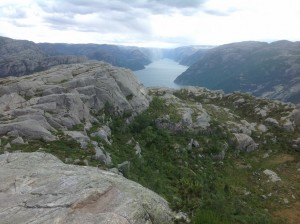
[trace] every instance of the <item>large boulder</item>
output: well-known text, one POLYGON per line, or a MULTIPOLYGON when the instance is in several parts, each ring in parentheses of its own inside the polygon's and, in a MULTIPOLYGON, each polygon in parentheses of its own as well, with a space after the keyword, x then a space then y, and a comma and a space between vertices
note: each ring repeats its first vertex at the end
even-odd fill
POLYGON ((256 149, 258 146, 251 137, 245 134, 240 133, 236 133, 234 134, 237 144, 236 148, 238 151, 249 152, 250 152, 256 149))
POLYGON ((95 168, 63 164, 60 160, 48 153, 22 153, 4 154, 0 155, 0 217, 1 223, 12 223, 16 224, 27 223, 55 223, 59 224, 84 223, 107 224, 105 223, 124 224, 138 224, 147 223, 151 224, 172 223, 173 215, 165 200, 153 192, 132 181, 115 174, 95 168))

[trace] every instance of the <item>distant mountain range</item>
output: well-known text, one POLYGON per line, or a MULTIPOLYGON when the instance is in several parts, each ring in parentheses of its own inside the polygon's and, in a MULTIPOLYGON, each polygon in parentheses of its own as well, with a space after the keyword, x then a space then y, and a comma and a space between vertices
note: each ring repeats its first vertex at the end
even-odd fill
POLYGON ((132 70, 137 70, 144 69, 147 64, 151 63, 149 56, 145 54, 137 47, 131 47, 114 45, 102 44, 101 45, 97 44, 70 44, 60 43, 56 44, 46 43, 42 43, 37 45, 41 50, 47 54, 52 56, 61 55, 68 55, 85 56, 89 59, 94 60, 104 61, 118 67, 123 67, 128 68, 132 70))
POLYGON ((21 76, 44 70, 56 65, 78 63, 92 60, 105 61, 115 66, 127 68, 134 71, 144 69, 146 65, 157 59, 168 58, 173 60, 183 65, 190 66, 184 73, 177 77, 175 83, 183 85, 203 86, 213 90, 220 89, 227 93, 238 91, 250 93, 254 95, 296 103, 300 103, 300 42, 279 41, 271 43, 259 42, 252 41, 228 44, 216 47, 210 46, 187 46, 170 49, 146 48, 101 44, 36 43, 24 40, 16 40, 4 37, 0 37, 0 77, 13 76, 21 76))
POLYGON ((58 56, 60 55, 51 56, 47 55, 44 51, 40 49, 38 45, 30 41, 22 40, 15 40, 8 38, 0 37, 0 77, 13 76, 20 76, 32 73, 37 71, 44 70, 52 66, 62 64, 66 64, 82 62, 87 61, 86 57, 80 56, 58 56))
POLYGON ((25 40, 16 40, 5 37, 0 37, 0 77, 13 76, 20 76, 30 74, 34 72, 44 70, 56 65, 63 64, 68 64, 82 62, 89 60, 105 61, 115 66, 127 68, 134 71, 143 69, 154 60, 162 58, 169 58, 185 65, 189 65, 197 59, 199 59, 199 55, 197 56, 196 51, 205 52, 210 46, 189 46, 172 49, 144 48, 103 44, 77 44, 55 43, 37 43, 25 40), (193 58, 194 53, 196 57, 193 58))
POLYGON ((279 41, 271 43, 249 41, 224 45, 208 50, 205 54, 198 57, 198 61, 194 63, 174 81, 178 84, 185 85, 203 86, 212 89, 222 89, 227 93, 235 91, 248 92, 256 96, 260 96, 292 102, 296 103, 300 103, 300 42, 279 41))

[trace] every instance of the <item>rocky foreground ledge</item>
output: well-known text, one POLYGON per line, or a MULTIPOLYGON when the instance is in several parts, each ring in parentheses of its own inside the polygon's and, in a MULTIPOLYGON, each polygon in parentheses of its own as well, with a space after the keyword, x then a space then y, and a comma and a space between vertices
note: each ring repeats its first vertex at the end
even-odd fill
POLYGON ((172 223, 172 213, 165 200, 153 192, 136 183, 116 174, 104 171, 97 168, 70 165, 66 165, 52 155, 44 153, 18 153, 4 154, 0 155, 0 223, 14 224, 25 223, 47 223, 66 224, 70 223, 137 224, 145 223, 154 224, 165 224, 172 223))

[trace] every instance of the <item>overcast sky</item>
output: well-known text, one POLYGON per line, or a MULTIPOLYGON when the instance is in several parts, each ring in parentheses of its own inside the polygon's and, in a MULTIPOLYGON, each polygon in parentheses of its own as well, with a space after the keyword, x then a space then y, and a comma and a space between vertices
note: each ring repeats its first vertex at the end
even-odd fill
POLYGON ((41 42, 117 44, 150 47, 173 47, 187 45, 219 45, 227 43, 250 40, 264 41, 268 42, 283 39, 294 41, 300 41, 300 0, 0 0, 0 35, 16 39, 25 39, 37 42, 41 42))

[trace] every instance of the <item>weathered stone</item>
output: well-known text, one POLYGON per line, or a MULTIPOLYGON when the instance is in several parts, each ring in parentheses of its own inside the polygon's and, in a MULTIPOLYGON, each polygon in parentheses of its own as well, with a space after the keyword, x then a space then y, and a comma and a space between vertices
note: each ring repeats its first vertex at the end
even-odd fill
POLYGON ((130 162, 129 161, 126 161, 122 162, 123 163, 117 165, 118 170, 123 173, 126 173, 130 168, 130 162))
POLYGON ((244 122, 242 124, 235 122, 231 121, 227 121, 226 124, 227 127, 230 132, 235 133, 242 133, 250 136, 252 133, 252 129, 251 125, 247 122, 248 123, 244 122))
POLYGON ((10 142, 13 144, 25 144, 23 138, 22 137, 18 137, 10 142))
POLYGON ((279 123, 276 119, 272 118, 268 117, 270 118, 265 119, 266 122, 270 124, 275 126, 279 126, 279 123))
POLYGON ((90 167, 83 167, 64 164, 52 155, 41 153, 18 153, 14 154, 6 154, 0 155, 0 164, 1 168, 0 179, 0 219, 2 223, 56 223, 60 224, 83 223, 114 223, 119 224, 123 223, 142 224, 140 223, 165 224, 172 223, 173 216, 166 201, 158 195, 143 187, 118 175, 90 167))
POLYGON ((188 145, 188 149, 197 148, 199 148, 200 145, 197 140, 191 139, 191 140, 188 145))
POLYGON ((73 164, 78 165, 82 163, 83 162, 79 159, 75 159, 73 163, 73 164))
POLYGON ((111 165, 112 163, 112 161, 109 153, 105 152, 104 148, 101 145, 100 148, 96 142, 92 142, 95 147, 94 146, 95 151, 95 155, 94 158, 99 161, 107 165, 111 165))
POLYGON ((243 98, 241 98, 233 102, 233 104, 235 107, 239 107, 241 104, 245 103, 245 99, 243 98))
POLYGON ((90 139, 86 134, 85 132, 79 131, 64 131, 64 135, 65 134, 69 136, 73 139, 79 143, 80 143, 82 149, 86 149, 89 141, 90 141, 90 139))
POLYGON ((4 150, 11 149, 11 145, 12 144, 8 143, 4 146, 4 150))
POLYGON ((18 131, 17 130, 13 130, 6 133, 8 134, 5 134, 9 137, 18 137, 19 135, 18 131))
POLYGON ((237 141, 237 144, 236 149, 240 151, 250 152, 256 149, 257 147, 257 145, 251 137, 245 134, 238 134, 236 133, 234 134, 237 141))
POLYGON ((99 128, 97 132, 91 133, 91 137, 99 137, 104 140, 107 144, 111 145, 110 139, 111 137, 111 131, 109 127, 105 125, 103 126, 100 128, 99 128))
POLYGON ((141 148, 138 142, 137 141, 135 147, 134 145, 135 154, 139 156, 141 156, 142 149, 141 148))
POLYGON ((281 179, 274 171, 267 169, 262 172, 267 175, 272 182, 276 182, 281 181, 281 179))
POLYGON ((262 124, 260 124, 257 126, 257 130, 264 133, 265 132, 268 130, 266 126, 262 124))
POLYGON ((264 109, 259 108, 255 108, 255 110, 256 114, 261 115, 259 116, 266 117, 267 116, 267 112, 268 112, 267 108, 262 108, 264 109))
POLYGON ((13 110, 21 106, 25 101, 25 99, 18 94, 16 93, 8 93, 10 94, 5 94, 0 97, 0 113, 2 113, 6 111, 13 110))
POLYGON ((83 163, 85 166, 89 166, 89 163, 87 159, 85 159, 84 158, 83 163))
POLYGON ((209 123, 211 119, 207 112, 203 111, 201 114, 196 117, 195 127, 199 127, 203 129, 207 129, 210 125, 210 123, 209 123))
POLYGON ((198 148, 200 145, 197 140, 193 140, 192 142, 192 146, 196 148, 198 148))
POLYGON ((73 163, 73 159, 71 158, 65 158, 65 163, 71 163, 69 164, 73 163))
POLYGON ((283 125, 282 126, 284 130, 289 131, 294 131, 294 125, 291 121, 290 119, 285 119, 283 125))
POLYGON ((292 119, 293 119, 296 126, 296 127, 300 128, 300 109, 298 108, 299 109, 295 109, 292 113, 292 119))
POLYGON ((20 136, 25 137, 29 139, 41 139, 47 141, 52 141, 57 139, 56 137, 52 135, 49 131, 42 127, 38 121, 34 120, 24 120, 26 121, 14 122, 7 124, 0 124, 0 136, 2 135, 6 135, 8 132, 13 131, 17 131, 19 135, 20 136))
POLYGON ((109 169, 109 171, 118 175, 122 175, 122 173, 120 173, 118 169, 114 167, 114 168, 109 169))
POLYGON ((175 214, 175 218, 176 222, 182 223, 180 222, 189 223, 191 222, 191 221, 186 213, 184 213, 180 211, 181 212, 179 212, 175 214))
POLYGON ((215 160, 220 160, 218 161, 224 160, 226 153, 225 149, 222 149, 221 152, 217 153, 212 155, 212 159, 215 160))

